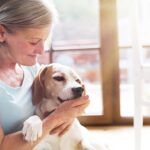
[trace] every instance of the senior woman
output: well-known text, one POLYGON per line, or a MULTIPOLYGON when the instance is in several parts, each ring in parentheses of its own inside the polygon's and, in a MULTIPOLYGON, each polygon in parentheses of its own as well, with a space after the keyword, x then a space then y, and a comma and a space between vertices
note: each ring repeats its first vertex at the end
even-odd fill
POLYGON ((44 43, 51 31, 53 24, 55 14, 53 7, 49 7, 45 3, 46 0, 0 0, 0 150, 28 150, 32 149, 35 145, 39 143, 43 137, 50 133, 63 134, 70 126, 74 118, 78 116, 82 113, 89 103, 89 100, 87 95, 75 100, 65 102, 57 109, 50 115, 43 120, 43 133, 42 138, 40 138, 34 143, 29 143, 23 140, 23 137, 21 133, 22 126, 24 121, 34 114, 35 107, 32 104, 32 100, 31 87, 34 77, 38 70, 37 60, 37 56, 43 53, 44 48, 44 43))

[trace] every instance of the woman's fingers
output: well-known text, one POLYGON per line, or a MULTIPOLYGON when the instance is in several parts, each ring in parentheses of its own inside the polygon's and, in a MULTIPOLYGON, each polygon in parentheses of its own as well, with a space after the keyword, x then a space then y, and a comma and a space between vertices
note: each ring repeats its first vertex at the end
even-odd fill
POLYGON ((69 120, 71 121, 66 122, 55 128, 49 133, 52 134, 56 134, 56 133, 60 136, 67 132, 70 128, 74 120, 74 119, 69 120))
POLYGON ((89 97, 90 96, 87 95, 83 96, 79 98, 72 100, 66 102, 72 103, 72 107, 74 107, 86 104, 87 103, 89 103, 89 97))
POLYGON ((61 136, 65 134, 71 127, 72 124, 67 125, 58 135, 61 136))
POLYGON ((87 95, 85 96, 83 96, 80 98, 68 101, 67 101, 63 103, 57 108, 55 112, 60 113, 60 114, 62 117, 62 119, 65 118, 71 119, 71 117, 74 118, 72 117, 77 117, 83 113, 85 109, 89 104, 90 103, 89 98, 87 95))
POLYGON ((82 114, 83 112, 84 114, 85 109, 86 109, 90 102, 83 104, 79 106, 73 107, 76 108, 78 112, 77 111, 78 115, 78 116, 82 114))

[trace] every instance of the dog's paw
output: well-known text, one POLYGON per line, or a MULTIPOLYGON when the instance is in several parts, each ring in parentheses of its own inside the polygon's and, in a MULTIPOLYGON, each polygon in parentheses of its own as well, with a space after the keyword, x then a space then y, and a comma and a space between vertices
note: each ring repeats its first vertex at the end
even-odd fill
POLYGON ((33 142, 35 141, 42 136, 42 121, 38 116, 34 115, 35 116, 32 116, 24 122, 22 132, 23 135, 25 140, 29 142, 33 142))

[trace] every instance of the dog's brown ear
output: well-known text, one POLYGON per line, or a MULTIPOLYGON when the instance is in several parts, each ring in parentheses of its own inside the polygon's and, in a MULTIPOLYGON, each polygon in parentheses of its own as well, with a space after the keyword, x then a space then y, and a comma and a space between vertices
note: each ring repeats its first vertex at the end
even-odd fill
POLYGON ((34 80, 32 86, 32 101, 33 105, 35 105, 39 103, 42 99, 44 96, 44 88, 45 90, 43 81, 47 68, 48 67, 43 67, 45 68, 41 69, 39 73, 34 80))

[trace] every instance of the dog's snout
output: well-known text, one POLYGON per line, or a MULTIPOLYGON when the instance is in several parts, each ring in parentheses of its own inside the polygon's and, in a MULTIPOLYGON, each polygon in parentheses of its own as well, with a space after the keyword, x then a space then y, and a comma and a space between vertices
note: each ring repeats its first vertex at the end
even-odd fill
POLYGON ((84 90, 84 88, 82 87, 74 87, 76 88, 72 88, 72 90, 74 94, 74 95, 76 98, 82 96, 82 94, 84 90))

